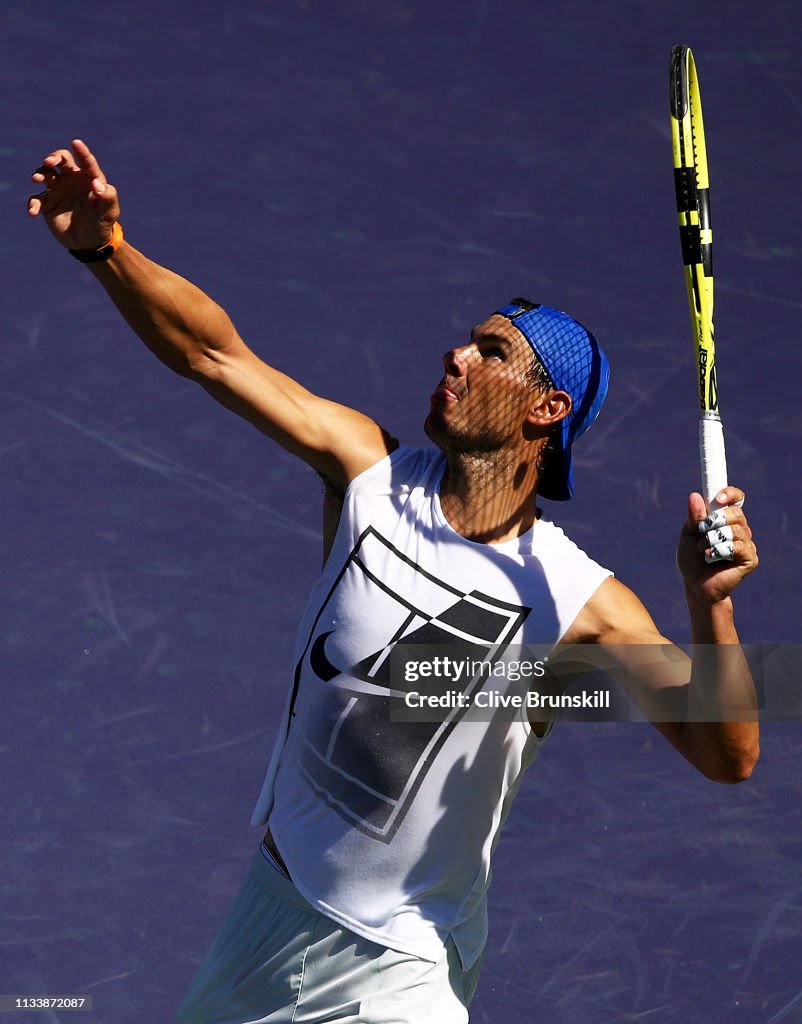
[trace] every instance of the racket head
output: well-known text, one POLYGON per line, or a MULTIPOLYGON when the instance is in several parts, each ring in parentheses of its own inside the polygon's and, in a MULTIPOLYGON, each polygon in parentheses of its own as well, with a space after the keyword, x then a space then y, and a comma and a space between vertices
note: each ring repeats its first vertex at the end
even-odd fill
POLYGON ((718 402, 713 323, 714 287, 708 165, 699 82, 691 47, 679 45, 672 49, 670 64, 670 93, 671 127, 675 188, 684 271, 696 351, 697 379, 700 408, 703 413, 718 413, 718 402))

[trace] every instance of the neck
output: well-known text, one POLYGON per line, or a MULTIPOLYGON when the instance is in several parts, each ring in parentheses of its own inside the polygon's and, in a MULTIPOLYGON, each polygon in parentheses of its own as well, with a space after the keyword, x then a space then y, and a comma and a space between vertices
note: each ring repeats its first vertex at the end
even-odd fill
POLYGON ((462 537, 479 543, 498 543, 520 536, 532 527, 537 517, 536 488, 538 477, 538 460, 529 449, 526 453, 505 451, 460 453, 446 452, 447 466, 440 488, 441 507, 448 522, 462 537))

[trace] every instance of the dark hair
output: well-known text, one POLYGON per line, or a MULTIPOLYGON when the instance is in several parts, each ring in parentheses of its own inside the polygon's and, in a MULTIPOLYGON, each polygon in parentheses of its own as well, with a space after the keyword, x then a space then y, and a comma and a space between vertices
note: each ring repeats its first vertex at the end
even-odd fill
MULTIPOLYGON (((526 383, 535 389, 544 392, 554 389, 554 383, 533 349, 535 363, 525 375, 526 383)), ((512 300, 512 304, 519 306, 521 310, 527 312, 539 308, 541 304, 522 297, 517 297, 512 300)))
POLYGON ((534 364, 530 369, 526 371, 525 378, 526 383, 534 389, 544 392, 554 390, 554 384, 545 368, 534 353, 534 364))

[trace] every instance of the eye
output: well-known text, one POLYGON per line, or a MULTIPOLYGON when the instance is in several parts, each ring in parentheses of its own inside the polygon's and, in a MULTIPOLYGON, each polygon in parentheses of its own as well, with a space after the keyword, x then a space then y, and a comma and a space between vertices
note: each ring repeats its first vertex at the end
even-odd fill
POLYGON ((486 358, 495 358, 503 361, 506 357, 506 352, 500 345, 491 345, 483 346, 482 355, 486 358))

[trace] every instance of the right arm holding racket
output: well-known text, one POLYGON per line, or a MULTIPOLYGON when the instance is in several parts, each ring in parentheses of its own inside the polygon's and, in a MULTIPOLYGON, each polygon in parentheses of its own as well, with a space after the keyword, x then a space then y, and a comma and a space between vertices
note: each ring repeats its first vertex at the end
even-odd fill
POLYGON ((551 670, 558 680, 563 672, 570 679, 598 665, 616 679, 648 721, 700 772, 715 782, 736 783, 748 778, 759 756, 759 729, 755 689, 750 670, 742 652, 734 618, 732 592, 757 565, 758 557, 749 526, 740 504, 745 494, 738 487, 727 486, 721 494, 721 508, 709 515, 700 492, 689 496, 688 517, 680 535, 676 558, 683 579, 690 618, 693 649, 692 659, 662 634, 636 594, 614 577, 604 582, 591 597, 561 641, 563 659, 552 660, 551 670), (710 519, 729 523, 734 551, 730 559, 710 564, 710 519), (591 645, 602 645, 598 654, 591 645))
POLYGON ((370 418, 354 410, 316 396, 289 377, 263 362, 241 339, 226 312, 198 288, 180 276, 150 261, 122 238, 117 222, 120 210, 116 188, 108 183, 97 161, 84 142, 75 139, 71 149, 55 150, 44 159, 32 178, 45 189, 28 200, 29 215, 44 217, 52 234, 65 248, 84 254, 100 250, 109 243, 117 247, 111 259, 89 263, 91 269, 130 326, 162 362, 176 373, 199 382, 211 395, 316 469, 337 490, 342 492, 351 480, 394 448, 393 440, 370 418))
POLYGON ((698 79, 693 55, 686 45, 672 50, 670 68, 670 100, 675 186, 684 270, 694 336, 700 413, 698 438, 703 492, 689 495, 688 518, 680 537, 676 559, 684 580, 694 648, 692 665, 680 656, 643 656, 644 644, 654 653, 667 643, 636 596, 614 580, 601 586, 569 631, 568 642, 608 644, 615 652, 616 675, 648 718, 650 709, 671 705, 685 713, 685 721, 652 722, 699 770, 719 781, 736 781, 748 775, 758 756, 758 728, 755 693, 751 674, 741 651, 733 615, 731 592, 759 564, 752 534, 742 508, 745 494, 728 483, 723 431, 719 414, 713 329, 714 290, 708 168, 698 79))

